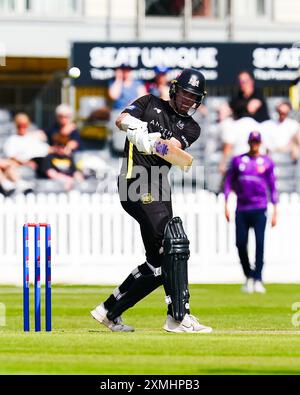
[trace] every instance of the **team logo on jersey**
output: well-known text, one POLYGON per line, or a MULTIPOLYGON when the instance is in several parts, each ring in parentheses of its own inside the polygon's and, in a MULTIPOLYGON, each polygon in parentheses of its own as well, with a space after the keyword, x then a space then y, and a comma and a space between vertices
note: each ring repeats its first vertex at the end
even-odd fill
POLYGON ((261 165, 257 166, 257 172, 261 174, 265 172, 266 171, 266 167, 264 165, 261 165))
POLYGON ((246 168, 246 165, 244 163, 240 163, 242 164, 239 164, 239 169, 242 173, 246 168))
POLYGON ((154 200, 154 199, 151 193, 146 193, 142 195, 141 194, 140 200, 142 203, 143 204, 148 204, 153 202, 154 200))
POLYGON ((158 108, 155 107, 154 110, 159 114, 162 110, 158 108))
POLYGON ((178 128, 182 130, 184 127, 184 123, 180 120, 179 120, 176 125, 178 128))
POLYGON ((242 157, 242 162, 244 163, 248 163, 250 159, 249 157, 245 155, 245 156, 242 157))
POLYGON ((195 87, 199 87, 199 80, 198 80, 196 75, 191 75, 190 79, 188 83, 189 84, 195 87))
POLYGON ((134 110, 136 107, 136 105, 131 105, 126 108, 129 110, 134 110))
POLYGON ((262 165, 264 162, 264 158, 260 157, 256 159, 256 163, 259 165, 262 165))

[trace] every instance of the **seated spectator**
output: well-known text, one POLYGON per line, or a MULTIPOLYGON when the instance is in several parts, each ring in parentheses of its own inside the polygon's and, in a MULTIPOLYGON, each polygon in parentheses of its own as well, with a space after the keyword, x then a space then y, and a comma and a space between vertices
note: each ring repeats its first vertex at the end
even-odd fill
POLYGON ((33 137, 41 141, 46 142, 47 142, 47 136, 44 131, 41 130, 37 128, 35 124, 32 123, 29 117, 26 113, 17 113, 14 118, 14 125, 10 133, 12 134, 16 134, 21 135, 26 133, 27 136, 31 135, 33 137))
POLYGON ((258 122, 262 122, 268 120, 269 116, 266 103, 262 93, 259 89, 255 87, 255 82, 253 77, 249 71, 243 71, 238 74, 238 81, 239 89, 237 95, 231 99, 230 104, 234 114, 234 119, 239 119, 243 117, 251 117, 258 122))
POLYGON ((5 172, 13 175, 10 179, 14 182, 17 190, 20 191, 30 189, 25 181, 21 180, 20 173, 20 166, 28 166, 34 169, 36 165, 35 161, 39 158, 44 157, 49 153, 49 146, 45 141, 45 136, 43 132, 39 130, 32 130, 29 117, 26 114, 20 113, 15 116, 16 134, 9 137, 5 142, 3 147, 3 151, 6 157, 6 162, 4 166, 6 166, 5 172))
POLYGON ((9 159, 0 159, 0 193, 4 195, 5 196, 9 196, 15 191, 16 187, 16 183, 18 180, 18 174, 16 170, 16 166, 14 162, 9 159))
POLYGON ((288 117, 292 109, 290 102, 286 101, 282 101, 276 108, 278 116, 278 120, 270 120, 262 123, 261 126, 265 133, 265 137, 267 145, 268 150, 272 152, 285 152, 290 153, 292 157, 297 156, 297 133, 300 129, 300 124, 295 120, 288 117))
POLYGON ((16 135, 12 135, 5 141, 3 149, 5 156, 16 162, 16 164, 20 165, 24 164, 25 166, 31 159, 39 157, 43 157, 47 155, 49 151, 49 146, 44 140, 44 135, 42 131, 32 131, 30 128, 30 121, 29 117, 25 114, 20 113, 15 116, 16 135))
POLYGON ((76 125, 73 121, 73 110, 68 104, 62 104, 57 107, 55 111, 56 117, 56 122, 54 126, 47 132, 48 137, 48 141, 51 146, 54 146, 58 144, 64 146, 64 150, 66 155, 70 154, 80 148, 80 137, 79 132, 76 125))
POLYGON ((73 188, 76 181, 83 181, 83 177, 81 172, 77 170, 72 154, 66 154, 65 148, 65 144, 56 144, 53 148, 53 152, 41 160, 38 167, 37 172, 38 176, 42 178, 46 178, 59 181, 62 183, 65 190, 69 191, 73 188))

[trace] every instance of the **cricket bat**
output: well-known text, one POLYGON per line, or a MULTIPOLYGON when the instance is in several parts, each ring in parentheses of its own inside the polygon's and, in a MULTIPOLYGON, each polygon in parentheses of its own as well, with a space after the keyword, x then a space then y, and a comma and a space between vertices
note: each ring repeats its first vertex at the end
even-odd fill
POLYGON ((193 157, 188 153, 176 146, 169 140, 165 140, 158 138, 154 144, 154 154, 162 158, 168 162, 179 167, 186 172, 190 169, 193 161, 193 157))

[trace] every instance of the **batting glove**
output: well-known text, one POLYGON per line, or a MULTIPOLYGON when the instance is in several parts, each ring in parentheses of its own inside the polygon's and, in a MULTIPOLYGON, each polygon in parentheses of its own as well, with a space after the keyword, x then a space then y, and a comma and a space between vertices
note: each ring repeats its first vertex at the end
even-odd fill
POLYGON ((143 132, 148 133, 147 126, 148 125, 147 122, 144 122, 134 117, 129 114, 127 114, 122 120, 120 126, 121 130, 128 132, 129 130, 143 132))
POLYGON ((137 147, 138 151, 146 154, 150 154, 153 153, 153 149, 155 141, 162 135, 159 133, 150 133, 134 129, 128 129, 127 133, 127 137, 129 141, 130 141, 137 147))

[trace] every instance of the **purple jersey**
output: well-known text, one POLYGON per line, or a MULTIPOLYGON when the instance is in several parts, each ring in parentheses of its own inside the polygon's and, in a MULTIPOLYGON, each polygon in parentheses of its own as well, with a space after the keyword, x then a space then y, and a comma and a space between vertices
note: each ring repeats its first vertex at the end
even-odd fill
POLYGON ((278 203, 278 198, 275 184, 274 165, 273 161, 266 155, 259 155, 253 158, 247 153, 242 155, 236 156, 232 159, 231 164, 226 176, 224 187, 225 200, 226 198, 226 201, 231 190, 235 192, 237 196, 237 210, 240 211, 263 208, 267 208, 268 196, 273 204, 278 203))

